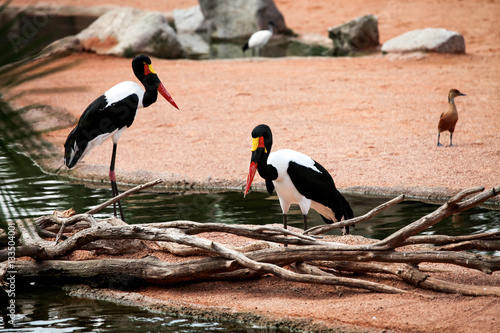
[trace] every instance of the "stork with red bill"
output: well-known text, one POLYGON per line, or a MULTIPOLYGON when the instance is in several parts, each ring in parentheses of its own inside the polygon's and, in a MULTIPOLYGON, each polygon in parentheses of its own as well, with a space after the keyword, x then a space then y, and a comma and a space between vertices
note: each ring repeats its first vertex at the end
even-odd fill
MULTIPOLYGON (((113 196, 119 195, 116 183, 115 164, 117 144, 124 131, 131 126, 136 116, 138 109, 147 107, 156 102, 159 93, 172 105, 178 109, 176 104, 159 79, 151 64, 151 59, 143 54, 134 58, 132 62, 132 68, 135 75, 142 84, 145 90, 135 82, 125 81, 115 85, 91 103, 82 114, 76 127, 70 132, 65 143, 64 164, 71 169, 80 161, 95 147, 102 144, 105 140, 111 137, 113 146, 109 175, 113 196)), ((120 202, 118 202, 121 217, 124 221, 123 211, 120 202)), ((114 204, 114 215, 116 216, 116 208, 114 204)))
MULTIPOLYGON (((291 204, 298 204, 303 216, 304 230, 307 230, 307 216, 310 208, 315 209, 322 217, 326 224, 354 218, 353 212, 349 204, 342 194, 336 189, 333 179, 325 168, 308 156, 294 150, 284 149, 271 153, 273 141, 271 129, 266 125, 262 124, 254 128, 252 132, 253 141, 251 162, 244 195, 248 194, 256 172, 265 180, 267 191, 271 194, 276 189, 283 215, 284 228, 287 228, 287 214, 291 204)), ((345 227, 345 233, 349 234, 349 228, 345 227)))

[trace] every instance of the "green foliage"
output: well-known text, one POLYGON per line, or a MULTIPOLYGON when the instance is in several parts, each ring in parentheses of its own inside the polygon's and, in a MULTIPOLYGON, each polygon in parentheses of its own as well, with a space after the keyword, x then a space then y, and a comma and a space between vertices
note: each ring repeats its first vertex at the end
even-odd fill
POLYGON ((130 46, 126 48, 125 48, 123 52, 123 57, 128 58, 134 58, 136 54, 134 48, 130 46))

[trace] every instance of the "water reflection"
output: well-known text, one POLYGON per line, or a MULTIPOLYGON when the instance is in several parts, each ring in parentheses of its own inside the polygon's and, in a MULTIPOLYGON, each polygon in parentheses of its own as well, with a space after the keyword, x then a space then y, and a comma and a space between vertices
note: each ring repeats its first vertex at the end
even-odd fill
MULTIPOLYGON (((242 191, 234 192, 201 194, 172 192, 168 193, 140 192, 122 201, 127 220, 130 224, 161 222, 175 220, 190 220, 200 222, 214 222, 234 224, 255 224, 262 225, 282 222, 281 208, 275 195, 271 196, 263 192, 252 192, 244 199, 242 191)), ((0 212, 4 219, 13 219, 51 214, 56 209, 63 210, 73 207, 77 213, 82 213, 109 199, 111 195, 108 184, 102 184, 102 188, 90 188, 81 184, 73 184, 43 173, 27 156, 0 151, 0 212), (15 154, 16 161, 11 160, 11 154, 15 154)), ((419 218, 435 210, 437 206, 415 201, 406 201, 386 210, 369 221, 357 225, 352 233, 378 239, 381 239, 419 218)), ((423 234, 436 234, 461 235, 500 230, 500 212, 477 207, 468 211, 448 218, 423 232, 423 234)), ((356 217, 389 200, 386 198, 345 195, 353 208, 356 217)), ((292 206, 289 212, 289 225, 302 228, 302 217, 298 206, 292 206)), ((309 217, 310 226, 322 225, 323 222, 319 214, 311 210, 309 217)), ((104 218, 113 214, 112 206, 96 214, 96 218, 104 218)), ((333 234, 341 234, 338 230, 333 234)))
POLYGON ((42 333, 67 332, 167 332, 189 332, 193 333, 210 332, 260 332, 264 333, 279 332, 289 332, 284 330, 250 327, 241 324, 231 323, 221 323, 213 321, 192 319, 177 318, 144 310, 137 307, 118 305, 109 302, 72 297, 68 297, 62 290, 37 286, 31 286, 16 296, 17 313, 15 326, 9 324, 10 319, 7 315, 6 308, 2 306, 2 315, 0 319, 0 332, 38 332, 42 333))

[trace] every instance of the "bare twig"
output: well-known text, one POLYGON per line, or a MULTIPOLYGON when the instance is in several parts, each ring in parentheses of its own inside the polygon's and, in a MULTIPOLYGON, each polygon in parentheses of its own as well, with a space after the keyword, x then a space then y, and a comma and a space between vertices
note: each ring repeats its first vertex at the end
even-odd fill
POLYGON ((404 195, 401 195, 371 210, 367 213, 361 216, 347 220, 331 224, 332 225, 325 225, 313 227, 305 231, 304 234, 315 235, 321 234, 332 230, 346 226, 352 225, 368 220, 374 216, 378 214, 384 210, 389 208, 403 201, 404 201, 404 195))
POLYGON ((500 287, 494 286, 474 286, 455 283, 434 278, 422 272, 417 268, 408 264, 388 263, 366 262, 367 263, 338 261, 339 262, 316 262, 310 263, 319 266, 333 268, 338 270, 362 273, 381 273, 392 274, 417 287, 436 291, 440 292, 453 293, 472 296, 500 296, 500 287))
POLYGON ((432 226, 445 218, 454 214, 468 209, 478 205, 495 196, 500 192, 500 186, 477 195, 467 201, 459 202, 460 200, 469 195, 483 190, 485 188, 479 187, 473 188, 462 191, 449 200, 446 204, 443 205, 433 212, 408 225, 387 237, 383 240, 372 245, 373 248, 388 249, 392 249, 399 246, 408 238, 432 226))
POLYGON ((442 245, 461 242, 477 240, 500 240, 500 231, 496 231, 494 232, 489 232, 477 234, 459 236, 437 235, 419 235, 410 237, 401 245, 418 244, 427 244, 442 245))
POLYGON ((156 180, 137 186, 120 194, 120 195, 116 196, 109 200, 86 212, 86 214, 94 214, 115 203, 126 197, 127 197, 135 193, 151 187, 163 182, 162 181, 161 179, 156 179, 156 180))

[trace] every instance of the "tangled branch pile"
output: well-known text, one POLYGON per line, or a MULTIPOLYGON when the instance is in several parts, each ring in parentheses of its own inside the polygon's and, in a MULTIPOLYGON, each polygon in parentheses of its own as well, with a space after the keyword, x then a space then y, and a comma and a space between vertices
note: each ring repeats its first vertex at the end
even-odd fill
MULTIPOLYGON (((472 188, 461 192, 431 213, 417 220, 382 240, 362 245, 347 245, 331 241, 318 235, 332 229, 365 221, 383 210, 405 200, 402 195, 359 217, 334 224, 312 228, 303 233, 272 226, 231 225, 215 223, 200 223, 188 221, 176 221, 150 224, 128 225, 114 217, 97 221, 90 213, 75 215, 70 217, 44 216, 34 220, 21 220, 14 223, 18 239, 15 257, 29 257, 36 260, 16 260, 15 267, 18 279, 71 283, 83 282, 100 285, 127 287, 146 284, 168 285, 180 282, 222 279, 239 279, 271 274, 290 281, 344 286, 386 293, 407 293, 407 291, 384 284, 368 281, 363 274, 357 274, 358 278, 345 277, 345 272, 390 274, 417 287, 442 292, 476 296, 483 295, 500 296, 500 287, 458 284, 433 278, 418 268, 420 263, 446 263, 481 271, 487 274, 500 270, 500 257, 475 254, 464 250, 500 251, 500 231, 461 236, 414 236, 451 215, 474 207, 497 195, 500 190, 500 186, 486 191, 482 188, 472 188), (101 259, 74 261, 61 259, 78 250, 120 254, 138 251, 145 247, 159 249, 184 257, 195 255, 203 258, 170 262, 149 256, 139 259, 101 259), (257 240, 242 248, 233 248, 199 235, 203 233, 226 233, 257 240), (427 244, 426 250, 408 251, 404 246, 412 244, 427 244)), ((8 265, 8 248, 0 248, 0 275, 4 280, 8 265)), ((111 204, 121 198, 116 198, 98 208, 111 204)), ((150 183, 131 191, 136 191, 151 185, 150 183)))

